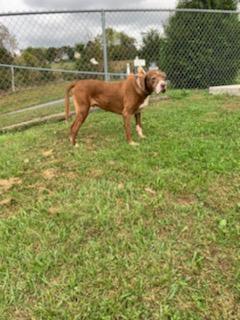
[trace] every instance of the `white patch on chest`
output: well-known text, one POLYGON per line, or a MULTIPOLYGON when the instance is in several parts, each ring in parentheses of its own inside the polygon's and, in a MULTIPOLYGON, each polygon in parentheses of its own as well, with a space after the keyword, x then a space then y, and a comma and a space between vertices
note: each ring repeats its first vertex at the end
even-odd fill
POLYGON ((139 107, 139 110, 141 110, 145 107, 149 105, 149 95, 139 107))

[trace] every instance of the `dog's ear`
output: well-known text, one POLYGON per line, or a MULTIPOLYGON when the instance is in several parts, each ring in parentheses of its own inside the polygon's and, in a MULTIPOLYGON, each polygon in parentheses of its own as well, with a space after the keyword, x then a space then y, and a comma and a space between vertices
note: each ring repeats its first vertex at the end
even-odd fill
POLYGON ((137 84, 140 88, 141 90, 146 91, 146 86, 145 82, 146 74, 145 70, 141 67, 138 67, 137 81, 136 79, 137 84))
POLYGON ((138 69, 138 76, 145 75, 146 73, 144 69, 142 69, 144 68, 139 66, 138 69))

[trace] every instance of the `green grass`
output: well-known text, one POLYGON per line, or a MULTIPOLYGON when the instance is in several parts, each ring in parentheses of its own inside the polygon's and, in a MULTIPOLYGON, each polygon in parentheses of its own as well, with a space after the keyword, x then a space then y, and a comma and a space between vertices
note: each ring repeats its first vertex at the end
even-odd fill
POLYGON ((176 91, 169 94, 172 99, 150 106, 143 114, 144 133, 148 136, 138 147, 131 147, 124 142, 122 118, 109 113, 99 112, 91 114, 80 131, 78 139, 79 148, 72 148, 67 141, 69 123, 48 124, 17 133, 0 135, 0 201, 1 205, 0 238, 0 319, 174 319, 240 319, 240 248, 239 244, 240 230, 240 98, 210 96, 205 92, 176 91))
POLYGON ((71 70, 76 70, 76 66, 75 62, 67 61, 63 61, 56 63, 52 63, 50 67, 54 69, 58 69, 71 70))
POLYGON ((9 126, 27 121, 29 121, 38 118, 64 112, 65 107, 64 106, 64 102, 62 102, 62 103, 37 109, 22 111, 24 112, 8 115, 0 115, 0 129, 9 126))
POLYGON ((34 87, 30 89, 26 89, 7 95, 1 97, 0 104, 0 129, 4 127, 9 126, 26 121, 32 120, 36 118, 51 115, 57 113, 64 112, 64 103, 60 103, 56 105, 46 106, 47 107, 31 110, 27 110, 20 113, 8 115, 7 112, 15 111, 30 107, 36 105, 64 98, 65 90, 67 85, 67 82, 62 83, 43 85, 38 87, 34 87))
MULTIPOLYGON (((1 96, 0 103, 0 117, 5 113, 25 108, 44 103, 55 100, 64 98, 65 91, 67 83, 65 81, 64 83, 60 83, 43 85, 35 87, 28 89, 23 89, 14 93, 9 94, 1 96)), ((1 122, 1 117, 0 120, 1 122)))

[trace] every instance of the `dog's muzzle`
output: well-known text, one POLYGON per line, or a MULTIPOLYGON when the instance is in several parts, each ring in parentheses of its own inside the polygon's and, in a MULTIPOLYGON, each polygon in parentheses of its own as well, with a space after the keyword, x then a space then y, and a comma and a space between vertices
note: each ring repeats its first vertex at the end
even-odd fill
POLYGON ((155 91, 157 94, 161 93, 165 93, 166 91, 166 83, 164 81, 160 81, 157 85, 155 89, 155 91))
POLYGON ((161 92, 164 93, 166 92, 166 85, 164 84, 165 85, 161 85, 161 92))

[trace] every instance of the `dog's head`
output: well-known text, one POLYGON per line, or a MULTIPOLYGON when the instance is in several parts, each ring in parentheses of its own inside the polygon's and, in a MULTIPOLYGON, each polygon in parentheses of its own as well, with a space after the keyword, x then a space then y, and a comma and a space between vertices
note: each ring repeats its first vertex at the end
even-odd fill
POLYGON ((167 87, 166 80, 166 75, 164 72, 157 70, 151 70, 147 72, 145 72, 143 68, 139 68, 138 71, 138 77, 137 82, 141 89, 149 94, 150 94, 155 91, 157 94, 165 92, 167 87))

